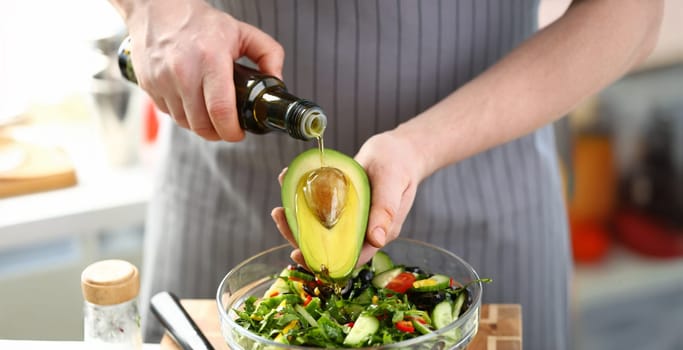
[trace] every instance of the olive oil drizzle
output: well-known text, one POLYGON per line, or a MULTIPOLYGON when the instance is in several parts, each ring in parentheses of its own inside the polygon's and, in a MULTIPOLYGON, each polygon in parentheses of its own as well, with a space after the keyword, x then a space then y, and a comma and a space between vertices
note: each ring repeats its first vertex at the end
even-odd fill
MULTIPOLYGON (((325 264, 321 264, 319 269, 320 273, 314 273, 317 279, 324 283, 329 285, 332 289, 335 295, 341 296, 343 288, 345 287, 347 280, 337 281, 330 277, 329 270, 325 264)), ((325 161, 325 152, 323 135, 319 134, 315 138, 317 142, 320 160, 320 169, 324 168, 326 164, 325 161)))
POLYGON ((320 135, 316 137, 316 139, 318 144, 318 148, 320 157, 320 166, 322 169, 325 165, 324 156, 324 141, 322 135, 320 135))
MULTIPOLYGON (((326 265, 321 264, 320 269, 320 275, 317 276, 320 280, 330 284, 333 290, 335 295, 341 296, 342 290, 346 284, 346 280, 341 281, 337 281, 331 278, 330 279, 329 271, 326 265)), ((321 169, 326 166, 325 161, 325 152, 323 134, 316 136, 320 158, 320 167, 321 169)))

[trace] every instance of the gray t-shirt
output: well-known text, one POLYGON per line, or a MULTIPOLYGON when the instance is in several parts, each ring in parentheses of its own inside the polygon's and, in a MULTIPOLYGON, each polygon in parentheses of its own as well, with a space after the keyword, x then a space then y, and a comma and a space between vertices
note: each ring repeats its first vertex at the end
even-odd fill
MULTIPOLYGON (((353 156, 367 137, 392 128, 418 114, 485 70, 536 30, 538 0, 342 0, 332 1, 298 0, 214 1, 215 6, 269 33, 285 47, 284 81, 292 93, 319 103, 329 116, 325 145, 353 156)), ((463 257, 483 276, 494 280, 484 288, 484 302, 522 303, 525 349, 565 349, 569 348, 568 293, 571 264, 566 218, 552 126, 546 126, 531 134, 485 152, 438 171, 421 184, 400 236, 420 239, 445 248, 463 257)), ((269 214, 273 207, 281 205, 277 174, 299 153, 316 145, 295 140, 284 134, 249 135, 241 143, 207 142, 183 129, 174 126, 163 172, 150 205, 143 277, 143 304, 156 291, 169 290, 184 298, 212 298, 223 275, 237 263, 265 249, 285 242, 278 234, 269 214)), ((144 314, 148 340, 160 337, 158 323, 144 314)))

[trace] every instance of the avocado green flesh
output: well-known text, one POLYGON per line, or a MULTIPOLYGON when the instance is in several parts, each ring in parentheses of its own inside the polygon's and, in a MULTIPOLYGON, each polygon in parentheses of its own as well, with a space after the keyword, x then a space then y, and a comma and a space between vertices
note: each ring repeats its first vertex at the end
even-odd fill
POLYGON ((312 149, 302 153, 292 161, 283 180, 282 198, 289 227, 309 268, 317 273, 323 273, 323 266, 326 270, 325 274, 334 280, 342 280, 351 274, 356 265, 365 236, 370 202, 370 186, 365 171, 355 160, 339 152, 325 148, 325 166, 337 168, 346 176, 349 184, 344 207, 337 223, 329 229, 324 226, 316 215, 307 205, 303 189, 308 173, 321 167, 320 155, 317 149, 312 149))

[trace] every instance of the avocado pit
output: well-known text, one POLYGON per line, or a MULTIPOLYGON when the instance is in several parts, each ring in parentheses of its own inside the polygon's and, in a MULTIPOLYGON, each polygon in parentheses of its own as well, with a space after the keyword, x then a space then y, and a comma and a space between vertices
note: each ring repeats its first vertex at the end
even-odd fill
POLYGON ((322 167, 309 172, 303 185, 303 191, 307 205, 317 218, 320 223, 328 229, 331 229, 339 220, 344 209, 345 204, 348 191, 348 182, 346 177, 342 171, 333 167, 322 167))

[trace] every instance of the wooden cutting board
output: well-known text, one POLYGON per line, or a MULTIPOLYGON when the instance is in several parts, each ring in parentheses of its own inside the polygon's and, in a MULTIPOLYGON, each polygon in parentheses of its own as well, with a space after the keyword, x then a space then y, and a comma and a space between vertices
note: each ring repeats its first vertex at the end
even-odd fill
POLYGON ((58 148, 49 147, 20 142, 8 138, 0 137, 0 198, 73 186, 77 183, 76 173, 73 164, 65 152, 58 148))
MULTIPOLYGON (((478 333, 468 347, 468 350, 517 350, 522 349, 522 322, 521 307, 517 304, 486 304, 482 306, 480 322, 478 333)), ((214 300, 198 299, 184 299, 180 301, 198 326, 217 350, 229 350, 221 334, 216 304, 214 300)), ((161 342, 161 349, 170 350, 176 350, 180 349, 170 336, 165 335, 161 342)))

